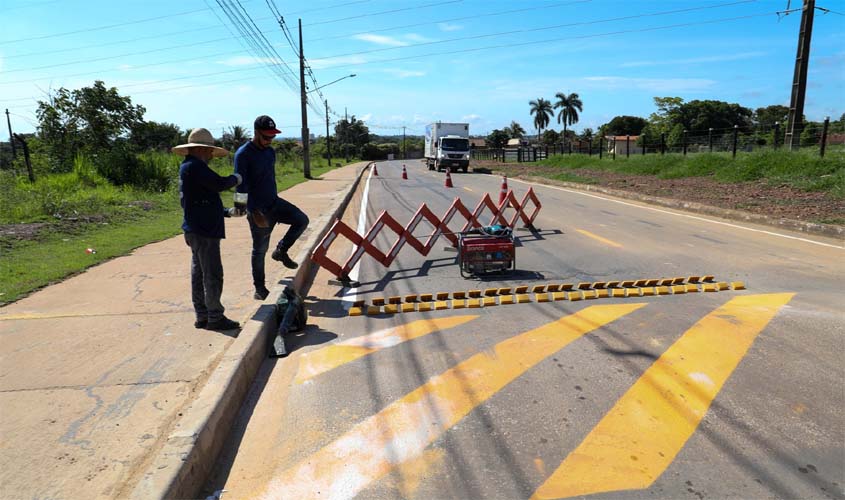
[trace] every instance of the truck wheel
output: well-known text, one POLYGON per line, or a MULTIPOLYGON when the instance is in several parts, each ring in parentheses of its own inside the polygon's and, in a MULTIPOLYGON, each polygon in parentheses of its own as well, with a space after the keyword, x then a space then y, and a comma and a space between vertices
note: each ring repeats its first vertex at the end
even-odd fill
POLYGON ((468 166, 464 166, 462 169, 463 173, 467 173, 468 171, 468 166))

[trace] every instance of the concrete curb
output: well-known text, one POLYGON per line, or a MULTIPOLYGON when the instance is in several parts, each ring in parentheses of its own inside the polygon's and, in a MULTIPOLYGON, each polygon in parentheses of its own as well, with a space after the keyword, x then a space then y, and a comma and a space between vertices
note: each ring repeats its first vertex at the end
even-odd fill
MULTIPOLYGON (((131 498, 138 499, 163 498, 195 498, 207 480, 254 379, 267 354, 269 334, 275 333, 274 305, 266 302, 258 305, 236 339, 223 355, 197 396, 183 412, 164 445, 151 460, 132 491, 131 498)), ((328 231, 332 223, 346 208, 366 169, 367 164, 360 169, 341 202, 326 220, 322 229, 312 232, 295 259, 301 263, 293 279, 293 287, 305 297, 307 290, 302 290, 314 270, 310 255, 328 231)), ((274 299, 282 289, 275 286, 270 295, 274 299)))
POLYGON ((703 214, 728 219, 765 225, 798 232, 840 239, 845 238, 845 226, 807 222, 793 219, 775 218, 765 215, 730 209, 726 209, 698 203, 639 194, 634 192, 614 189, 531 176, 517 176, 517 178, 534 183, 570 188, 575 190, 595 192, 619 198, 633 200, 674 209, 703 214))

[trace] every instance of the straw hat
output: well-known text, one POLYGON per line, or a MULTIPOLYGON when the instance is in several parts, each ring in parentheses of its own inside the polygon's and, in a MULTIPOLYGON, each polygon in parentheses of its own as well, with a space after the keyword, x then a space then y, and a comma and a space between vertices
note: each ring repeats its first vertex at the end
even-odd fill
POLYGON ((188 149, 194 147, 208 147, 213 148, 213 157, 221 157, 225 156, 229 153, 226 149, 218 147, 214 145, 214 139, 211 133, 206 128, 195 128, 190 133, 188 137, 188 143, 176 146, 170 150, 174 153, 184 156, 188 154, 188 149))

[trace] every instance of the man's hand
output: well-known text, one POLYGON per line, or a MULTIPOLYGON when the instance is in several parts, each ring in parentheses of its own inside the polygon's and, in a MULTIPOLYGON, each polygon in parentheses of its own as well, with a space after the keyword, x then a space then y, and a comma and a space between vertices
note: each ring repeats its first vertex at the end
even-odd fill
POLYGON ((226 209, 226 212, 227 216, 232 217, 241 217, 246 215, 246 210, 242 208, 237 207, 234 207, 226 209))

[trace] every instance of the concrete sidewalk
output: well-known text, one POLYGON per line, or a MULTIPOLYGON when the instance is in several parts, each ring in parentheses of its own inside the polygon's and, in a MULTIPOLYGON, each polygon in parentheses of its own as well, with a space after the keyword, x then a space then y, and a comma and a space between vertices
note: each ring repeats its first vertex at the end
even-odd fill
MULTIPOLYGON (((222 242, 225 282, 222 300, 228 316, 245 326, 236 338, 228 334, 194 329, 190 290, 190 252, 181 235, 137 249, 128 256, 114 259, 0 309, 0 498, 90 498, 187 496, 199 490, 251 381, 250 372, 264 356, 262 337, 276 298, 287 282, 303 283, 312 269, 308 255, 350 195, 366 165, 361 163, 330 171, 320 179, 302 183, 282 193, 283 197, 300 207, 312 221, 290 253, 302 264, 295 275, 267 256, 268 287, 272 293, 263 304, 254 300, 250 268, 251 239, 245 218, 226 219, 227 238, 222 242)), ((287 226, 275 229, 272 241, 280 239, 287 226)), ((230 194, 224 193, 224 204, 231 206, 230 194)))

